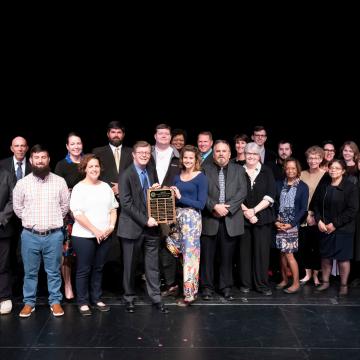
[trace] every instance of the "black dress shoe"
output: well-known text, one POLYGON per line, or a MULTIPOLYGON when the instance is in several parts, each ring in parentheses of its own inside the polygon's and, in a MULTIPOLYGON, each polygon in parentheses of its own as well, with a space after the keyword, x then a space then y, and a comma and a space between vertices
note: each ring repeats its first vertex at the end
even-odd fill
POLYGON ((103 303, 103 302, 99 302, 95 304, 95 308, 102 312, 106 312, 110 311, 110 306, 103 303))
POLYGON ((79 306, 78 309, 79 307, 79 311, 82 316, 91 316, 92 314, 91 310, 89 306, 85 307, 85 306, 79 306), (83 309, 81 308, 83 307, 83 309))
POLYGON ((234 299, 233 294, 232 296, 231 290, 230 288, 226 288, 226 290, 225 288, 223 292, 224 298, 228 301, 233 301, 234 299))
POLYGON ((178 285, 175 285, 170 287, 166 290, 161 292, 161 295, 162 297, 177 296, 179 292, 179 288, 178 285))
POLYGON ((245 293, 249 293, 250 292, 250 288, 249 287, 241 286, 240 288, 240 292, 245 293))
POLYGON ((168 314, 169 312, 169 311, 165 306, 164 304, 160 302, 161 303, 155 303, 154 305, 156 309, 160 312, 164 314, 168 314))
POLYGON ((272 292, 270 288, 259 288, 261 289, 256 290, 260 293, 266 296, 271 296, 272 294, 272 292))
POLYGON ((135 306, 133 302, 126 302, 126 311, 129 313, 134 313, 135 311, 135 306))
POLYGON ((203 300, 208 301, 212 300, 213 298, 213 297, 212 293, 210 289, 204 289, 202 293, 202 296, 203 300))

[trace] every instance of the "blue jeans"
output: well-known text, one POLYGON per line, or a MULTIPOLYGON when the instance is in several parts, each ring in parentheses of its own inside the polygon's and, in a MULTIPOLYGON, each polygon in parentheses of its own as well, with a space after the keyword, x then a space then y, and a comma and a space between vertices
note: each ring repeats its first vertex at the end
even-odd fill
POLYGON ((62 253, 63 241, 64 238, 61 230, 57 231, 46 236, 41 236, 24 229, 21 235, 21 251, 24 267, 24 284, 23 289, 24 303, 31 306, 35 306, 38 280, 38 273, 41 261, 41 257, 43 258, 44 268, 47 274, 47 278, 49 297, 49 305, 60 304, 62 298, 62 294, 60 290, 61 284, 61 275, 60 270, 62 253))

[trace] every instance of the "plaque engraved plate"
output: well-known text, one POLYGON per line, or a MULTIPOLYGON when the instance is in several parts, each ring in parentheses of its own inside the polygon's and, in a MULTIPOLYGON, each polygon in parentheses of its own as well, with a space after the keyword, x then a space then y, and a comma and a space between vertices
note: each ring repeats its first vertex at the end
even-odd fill
POLYGON ((176 222, 175 198, 175 194, 171 189, 167 188, 162 188, 158 189, 147 189, 147 207, 149 216, 153 217, 159 224, 164 223, 170 224, 176 222))

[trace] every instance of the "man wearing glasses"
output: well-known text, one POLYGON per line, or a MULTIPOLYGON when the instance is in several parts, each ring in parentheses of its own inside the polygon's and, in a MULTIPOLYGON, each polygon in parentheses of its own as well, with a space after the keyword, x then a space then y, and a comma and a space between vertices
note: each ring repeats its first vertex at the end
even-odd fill
POLYGON ((166 314, 168 311, 161 300, 160 288, 159 259, 160 231, 156 220, 148 215, 146 204, 146 195, 148 187, 159 188, 156 172, 153 167, 148 166, 151 155, 151 148, 150 144, 144 141, 139 141, 134 145, 132 154, 133 158, 133 164, 128 167, 120 176, 119 182, 121 211, 120 214, 117 234, 121 240, 123 251, 124 274, 123 276, 124 298, 126 305, 126 311, 130 313, 135 313, 135 271, 141 250, 143 248, 147 292, 153 304, 160 313, 166 314))
POLYGON ((267 149, 264 145, 267 139, 267 134, 265 128, 262 126, 255 126, 253 131, 253 135, 251 137, 254 142, 261 148, 260 157, 261 155, 261 162, 262 164, 266 164, 270 163, 275 164, 276 160, 276 153, 271 150, 267 149))

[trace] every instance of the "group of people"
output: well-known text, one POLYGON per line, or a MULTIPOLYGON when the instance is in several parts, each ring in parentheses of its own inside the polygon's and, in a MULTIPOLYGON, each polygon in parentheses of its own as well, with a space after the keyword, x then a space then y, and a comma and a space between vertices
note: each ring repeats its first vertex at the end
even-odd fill
POLYGON ((136 287, 135 282, 138 269, 145 274, 147 292, 156 310, 165 315, 169 312, 162 299, 166 296, 182 294, 177 300, 178 306, 188 306, 197 299, 200 286, 203 299, 210 300, 218 289, 227 301, 233 300, 234 253, 237 257, 241 293, 249 293, 252 289, 266 296, 273 294, 269 283, 270 253, 272 247, 278 249, 281 279, 275 288, 292 295, 312 278, 319 292, 328 289, 333 259, 338 263, 341 281, 339 295, 347 295, 351 260, 355 251, 355 258, 360 261, 358 232, 355 240, 356 222, 359 218, 359 184, 360 154, 355 142, 345 142, 340 151, 343 160, 334 159, 335 148, 330 140, 322 147, 312 146, 305 152, 309 169, 302 172, 299 161, 292 157, 292 144, 285 140, 279 142, 277 155, 265 147, 267 134, 263 126, 255 127, 251 139, 245 134, 234 136, 236 157, 231 159, 231 145, 225 140, 213 141, 211 132, 205 131, 198 134, 197 147, 187 144, 186 131, 161 124, 154 129, 155 146, 145 141, 137 141, 132 149, 123 145, 125 130, 121 122, 113 121, 108 124, 107 133, 109 144, 84 155, 81 136, 71 132, 67 138, 65 158, 56 164, 54 174, 50 170, 50 154, 42 145, 33 145, 26 160, 28 147, 25 138, 16 137, 10 146, 14 156, 0 161, 0 314, 6 314, 12 311, 11 261, 16 263, 16 248, 19 237, 23 270, 23 307, 18 315, 26 319, 35 310, 39 268, 42 260, 47 277, 50 309, 54 316, 63 316, 61 284, 63 275, 65 297, 70 300, 76 296, 80 315, 90 316, 94 308, 105 313, 111 309, 102 299, 102 272, 109 255, 117 246, 121 260, 125 308, 128 313, 135 312, 136 287), (176 199, 176 224, 158 224, 147 210, 147 191, 162 187, 170 187, 176 199), (76 258, 75 291, 72 286, 71 278, 73 258, 76 258), (305 275, 301 280, 298 261, 305 270, 305 275), (182 280, 178 277, 179 259, 182 265, 182 280), (322 281, 317 276, 321 267, 322 281), (161 288, 161 278, 165 285, 161 288))

